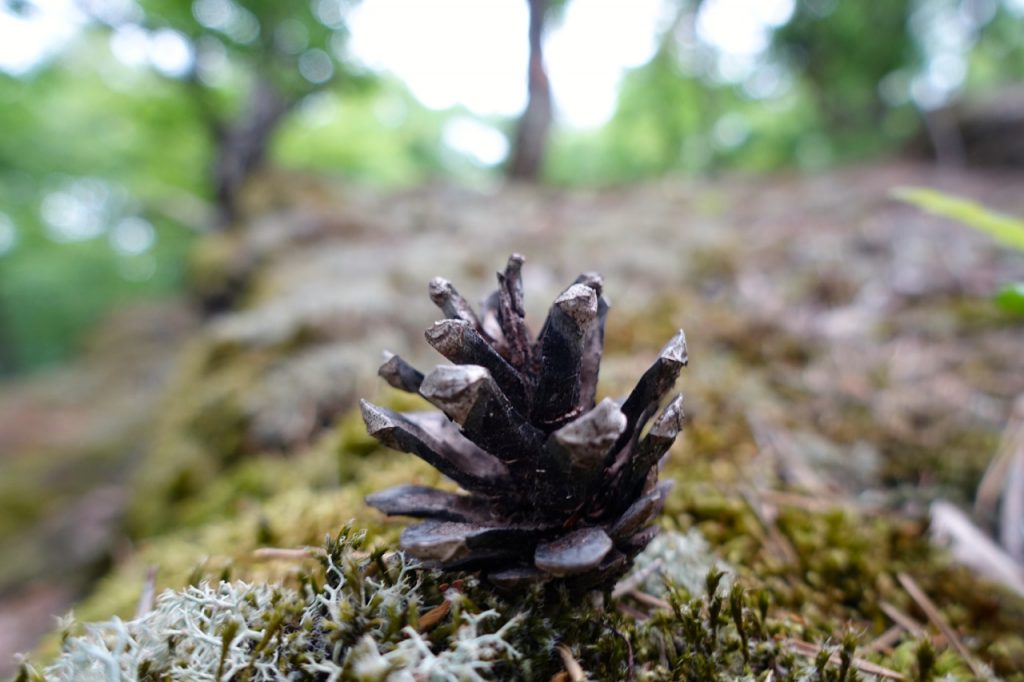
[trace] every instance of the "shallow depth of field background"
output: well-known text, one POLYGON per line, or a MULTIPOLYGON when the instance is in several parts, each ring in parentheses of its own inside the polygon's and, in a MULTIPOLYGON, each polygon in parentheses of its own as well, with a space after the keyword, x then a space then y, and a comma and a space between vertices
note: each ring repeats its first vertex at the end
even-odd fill
MULTIPOLYGON (((0 373, 11 377, 73 358, 87 331, 108 312, 135 298, 170 295, 186 286, 185 254, 196 235, 217 225, 218 205, 211 177, 226 130, 244 129, 254 116, 254 90, 267 86, 288 106, 266 131, 266 163, 275 168, 326 174, 344 183, 396 188, 447 181, 487 189, 501 182, 520 113, 527 103, 528 3, 524 0, 413 2, 402 0, 313 0, 290 4, 220 0, 4 0, 0 25, 0 373)), ((740 173, 816 173, 829 167, 908 153, 926 156, 932 133, 957 161, 957 140, 947 140, 938 111, 956 102, 1007 95, 1024 73, 1024 5, 1018 0, 898 0, 878 4, 833 0, 648 0, 626 3, 582 0, 553 2, 547 13, 544 54, 554 98, 554 123, 539 181, 549 185, 599 188, 658 177, 688 178, 740 173)))

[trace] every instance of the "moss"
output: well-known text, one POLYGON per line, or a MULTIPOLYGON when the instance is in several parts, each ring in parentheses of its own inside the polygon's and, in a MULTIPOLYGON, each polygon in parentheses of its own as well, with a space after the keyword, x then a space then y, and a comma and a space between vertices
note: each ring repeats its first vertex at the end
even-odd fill
POLYGON ((970 647, 1003 676, 1022 669, 1019 631, 1024 619, 1024 600, 990 585, 979 586, 977 576, 950 563, 943 553, 929 544, 922 524, 894 515, 861 513, 842 507, 821 511, 792 507, 780 509, 774 528, 795 552, 795 563, 779 553, 778 547, 745 500, 705 484, 684 485, 670 503, 668 511, 681 527, 692 525, 700 529, 724 558, 737 568, 739 577, 749 585, 769 591, 776 613, 792 613, 806 624, 806 631, 817 637, 835 636, 844 626, 879 636, 887 622, 881 604, 892 603, 921 620, 926 620, 895 579, 898 572, 909 572, 939 606, 952 625, 969 635, 970 647))
MULTIPOLYGON (((283 675, 323 676, 340 680, 382 680, 394 674, 426 679, 507 679, 548 680, 561 671, 568 656, 596 679, 683 680, 760 679, 769 672, 780 680, 818 679, 839 682, 851 679, 858 639, 849 633, 823 644, 818 655, 795 646, 804 635, 799 622, 772 618, 762 593, 751 593, 741 585, 725 586, 721 573, 711 570, 696 593, 669 580, 666 587, 667 608, 639 618, 606 594, 596 593, 583 600, 559 587, 537 587, 514 596, 499 595, 469 575, 445 576, 411 566, 399 555, 367 550, 364 535, 347 527, 320 550, 320 568, 306 567, 293 582, 296 586, 262 586, 239 582, 206 583, 161 595, 154 610, 127 622, 116 619, 83 628, 66 623, 59 657, 42 670, 25 665, 23 679, 100 679, 112 669, 131 676, 144 671, 150 679, 191 679, 201 674, 251 680, 276 679, 283 675)), ((903 660, 903 670, 910 670, 922 656, 903 660)), ((950 667, 940 658, 931 665, 937 672, 950 667)), ((672 562, 667 554, 648 559, 672 562)))
MULTIPOLYGON (((618 395, 617 361, 631 378, 655 349, 650 340, 669 337, 678 321, 701 320, 686 385, 689 426, 663 474, 678 481, 662 522, 668 531, 707 539, 705 567, 731 565, 738 597, 723 583, 712 591, 679 575, 649 576, 645 589, 669 602, 670 609, 647 615, 645 605, 601 595, 585 599, 552 589, 513 596, 495 594, 468 576, 443 576, 417 571, 415 608, 395 611, 385 638, 366 643, 356 617, 338 630, 343 650, 365 662, 362 672, 387 670, 422 643, 434 658, 458 650, 460 634, 473 640, 502 631, 501 642, 487 660, 494 677, 548 679, 563 668, 559 644, 596 679, 761 679, 771 669, 776 679, 854 679, 844 662, 883 632, 890 623, 881 606, 887 602, 925 622, 894 576, 901 571, 913 575, 978 658, 1009 680, 1024 668, 1024 605, 948 563, 944 555, 928 545, 922 521, 842 505, 782 505, 757 515, 749 476, 771 476, 757 459, 760 448, 747 422, 748 414, 784 404, 783 428, 802 425, 841 447, 870 442, 880 453, 879 483, 889 485, 893 501, 918 501, 940 490, 967 498, 998 433, 975 419, 956 422, 935 442, 920 440, 940 418, 904 432, 879 418, 869 400, 892 383, 881 366, 870 368, 867 397, 836 392, 822 403, 800 374, 827 349, 769 322, 752 322, 731 307, 673 294, 635 312, 617 309, 608 326, 609 370, 602 375, 602 393, 618 395), (796 654, 789 639, 827 646, 824 658, 796 654), (439 617, 428 631, 402 635, 403 629, 439 617)), ((130 526, 139 543, 137 551, 112 571, 76 611, 86 621, 133 613, 149 566, 158 566, 158 586, 180 596, 189 584, 216 591, 221 577, 288 593, 303 608, 278 614, 299 632, 302 613, 325 584, 325 574, 308 559, 261 559, 253 552, 266 544, 294 547, 317 544, 349 519, 369 530, 369 549, 393 549, 403 523, 384 519, 362 505, 364 494, 400 483, 440 484, 438 474, 415 458, 379 450, 354 410, 311 441, 282 453, 256 447, 248 437, 246 395, 269 368, 308 341, 299 332, 276 345, 252 346, 208 338, 191 347, 157 425, 130 508, 130 526)), ((971 679, 971 672, 957 652, 908 638, 867 658, 917 679, 971 679)), ((892 323, 937 334, 975 322, 968 313, 920 311, 892 323)), ((825 282, 813 295, 821 305, 841 305, 850 297, 845 282, 825 282)), ((703 275, 712 291, 738 264, 710 259, 703 275)), ((407 395, 395 392, 378 401, 399 409, 415 409, 407 395)), ((975 369, 982 378, 995 371, 987 365, 975 369)), ((59 647, 56 635, 48 644, 51 657, 59 647)), ((356 675, 354 663, 342 675, 356 675)))

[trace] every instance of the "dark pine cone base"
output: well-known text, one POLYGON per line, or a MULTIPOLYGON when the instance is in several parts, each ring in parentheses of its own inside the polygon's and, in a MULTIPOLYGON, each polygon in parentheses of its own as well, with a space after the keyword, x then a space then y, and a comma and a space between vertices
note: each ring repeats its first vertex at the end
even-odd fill
POLYGON ((448 281, 436 277, 429 286, 430 297, 446 316, 426 331, 426 340, 454 365, 438 366, 426 376, 390 353, 378 373, 394 387, 423 396, 443 412, 402 414, 362 401, 362 413, 369 433, 384 445, 419 456, 466 490, 468 495, 407 484, 368 496, 367 502, 384 513, 427 519, 403 531, 401 549, 427 564, 447 569, 481 570, 491 582, 503 588, 560 578, 585 587, 605 585, 618 578, 658 531, 651 524, 660 511, 672 482, 657 483, 658 465, 682 428, 682 395, 668 402, 644 437, 640 434, 674 384, 688 357, 682 330, 671 339, 628 397, 620 403, 607 398, 594 405, 608 304, 602 294, 602 277, 588 272, 557 297, 535 341, 525 323, 520 255, 514 254, 498 277, 499 289, 486 299, 479 317, 448 281))

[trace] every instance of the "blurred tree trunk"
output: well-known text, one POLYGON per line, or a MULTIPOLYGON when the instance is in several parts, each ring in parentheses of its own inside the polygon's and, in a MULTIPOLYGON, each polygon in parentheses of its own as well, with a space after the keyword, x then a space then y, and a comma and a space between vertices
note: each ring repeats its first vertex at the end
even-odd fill
POLYGON ((287 99, 266 79, 261 78, 256 81, 244 112, 238 119, 227 123, 217 122, 213 125, 216 148, 213 176, 218 213, 218 221, 221 228, 229 225, 238 218, 240 193, 247 179, 264 164, 270 138, 283 117, 292 107, 296 101, 287 99))
POLYGON ((552 118, 552 102, 550 86, 544 65, 542 41, 549 5, 549 0, 527 0, 529 7, 529 38, 528 103, 520 119, 513 150, 507 172, 509 178, 534 183, 539 177, 552 118))

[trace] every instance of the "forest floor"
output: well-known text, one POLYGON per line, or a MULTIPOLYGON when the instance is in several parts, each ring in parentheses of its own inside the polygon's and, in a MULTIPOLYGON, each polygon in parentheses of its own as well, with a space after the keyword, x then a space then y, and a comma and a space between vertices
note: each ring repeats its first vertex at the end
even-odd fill
MULTIPOLYGON (((989 298, 1001 282, 1024 279, 1024 259, 966 228, 922 213, 889 197, 892 187, 916 184, 968 196, 1004 213, 1024 215, 1024 175, 956 171, 892 162, 799 176, 674 180, 600 191, 506 188, 490 192, 436 186, 385 195, 303 176, 276 177, 254 188, 244 229, 203 238, 196 251, 193 297, 214 313, 199 315, 197 304, 161 303, 124 312, 103 325, 74 365, 0 387, 0 676, 9 671, 13 652, 31 649, 58 616, 85 596, 85 614, 97 617, 113 603, 111 576, 134 576, 125 593, 139 593, 148 548, 163 538, 244 516, 297 480, 329 472, 318 490, 355 478, 352 461, 369 448, 351 415, 356 399, 386 394, 375 374, 380 351, 389 348, 422 368, 437 364, 421 334, 438 315, 426 295, 426 282, 443 274, 472 302, 486 296, 510 252, 524 254, 527 317, 537 330, 550 301, 582 271, 600 271, 611 303, 601 392, 616 395, 638 375, 678 326, 688 333, 690 364, 680 380, 689 422, 673 456, 694 481, 721 489, 753 488, 768 524, 787 505, 813 510, 845 505, 923 523, 930 503, 941 498, 968 510, 1024 385, 1024 323, 997 312, 989 298), (309 462, 326 452, 337 469, 307 463, 269 483, 282 461, 309 462)), ((719 554, 730 555, 685 486, 668 510, 703 528, 719 554)), ((272 517, 264 541, 285 547, 310 542, 278 527, 272 517)), ((334 510, 327 527, 370 514, 353 506, 334 510)), ((173 570, 156 560, 168 585, 174 585, 173 570)), ((1024 610, 1008 618, 1024 627, 1024 610)))

